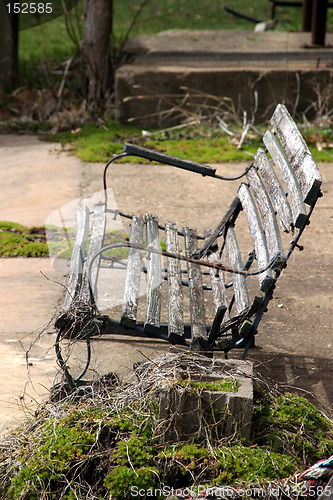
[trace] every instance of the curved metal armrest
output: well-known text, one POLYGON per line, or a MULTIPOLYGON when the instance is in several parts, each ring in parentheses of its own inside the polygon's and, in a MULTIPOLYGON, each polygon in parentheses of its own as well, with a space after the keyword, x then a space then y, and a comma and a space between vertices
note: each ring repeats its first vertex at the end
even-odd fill
POLYGON ((140 146, 127 143, 124 146, 124 152, 113 157, 108 161, 104 168, 103 181, 105 193, 105 198, 107 203, 107 198, 106 189, 107 191, 106 175, 109 165, 119 159, 129 156, 135 156, 146 159, 150 161, 155 161, 160 163, 169 165, 206 176, 209 176, 220 180, 231 181, 238 180, 245 176, 248 171, 254 166, 252 162, 243 172, 236 176, 228 177, 216 174, 216 169, 207 165, 183 159, 169 155, 140 146))
POLYGON ((198 173, 206 177, 206 175, 215 177, 216 169, 209 166, 176 157, 169 155, 140 146, 127 143, 124 146, 124 152, 132 156, 136 156, 147 159, 150 161, 155 161, 180 168, 190 171, 198 173))

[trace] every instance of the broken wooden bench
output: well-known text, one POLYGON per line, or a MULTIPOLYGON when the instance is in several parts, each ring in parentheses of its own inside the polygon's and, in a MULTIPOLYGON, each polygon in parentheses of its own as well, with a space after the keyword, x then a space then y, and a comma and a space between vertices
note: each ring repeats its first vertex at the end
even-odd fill
MULTIPOLYGON (((91 218, 88 207, 84 206, 78 212, 76 238, 72 254, 66 297, 62 311, 56 322, 58 333, 56 344, 57 358, 71 386, 79 381, 87 371, 90 361, 90 341, 92 337, 115 334, 163 339, 171 343, 210 353, 215 350, 227 351, 239 347, 244 349, 243 358, 254 341, 259 323, 272 297, 276 282, 296 247, 300 248, 299 240, 310 219, 312 212, 321 193, 321 176, 308 148, 291 116, 283 105, 278 105, 270 121, 270 125, 263 137, 264 149, 259 148, 252 162, 242 174, 231 179, 243 178, 233 201, 215 228, 209 229, 202 235, 197 234, 196 229, 188 227, 179 228, 174 222, 160 223, 154 214, 132 216, 128 241, 104 245, 104 239, 107 216, 126 218, 130 217, 124 212, 108 208, 106 176, 109 165, 121 157, 136 156, 221 180, 231 180, 217 174, 212 167, 173 157, 132 144, 126 144, 123 153, 112 158, 105 167, 104 174, 105 201, 96 205, 91 218), (96 301, 99 272, 104 263, 112 267, 117 263, 124 268, 125 278, 121 311, 118 318, 103 315, 97 308, 96 301), (86 340, 87 346, 87 359, 85 367, 75 381, 71 376, 60 346, 64 339, 86 340), (242 248, 237 228, 242 216, 249 233, 250 248, 242 248), (138 300, 140 293, 140 282, 146 280, 145 312, 142 318, 138 318, 138 300), (110 249, 129 248, 126 261, 110 256, 110 249), (207 316, 207 304, 212 305, 214 312, 210 321, 207 316), (161 311, 167 308, 167 321, 161 321, 161 311), (165 250, 161 248, 160 241, 165 241, 165 250), (86 256, 88 236, 90 241, 86 256), (89 221, 92 217, 90 233, 89 221)), ((244 233, 244 222, 239 233, 244 233)))

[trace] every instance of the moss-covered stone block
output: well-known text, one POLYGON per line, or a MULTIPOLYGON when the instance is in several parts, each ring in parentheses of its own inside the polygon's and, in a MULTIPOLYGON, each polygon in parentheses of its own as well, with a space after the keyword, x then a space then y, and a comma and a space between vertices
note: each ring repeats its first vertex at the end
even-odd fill
POLYGON ((185 367, 180 366, 174 371, 173 376, 164 383, 160 390, 160 397, 159 418, 164 429, 163 441, 172 441, 187 440, 193 442, 201 439, 206 435, 214 442, 222 440, 228 440, 235 437, 249 440, 250 434, 253 405, 253 386, 252 381, 253 367, 251 362, 240 360, 212 360, 208 359, 200 362, 197 366, 185 367))

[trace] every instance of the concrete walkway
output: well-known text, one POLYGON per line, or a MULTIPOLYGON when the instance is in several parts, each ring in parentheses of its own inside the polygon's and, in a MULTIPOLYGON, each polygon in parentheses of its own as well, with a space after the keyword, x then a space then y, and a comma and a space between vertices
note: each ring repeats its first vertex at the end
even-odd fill
MULTIPOLYGON (((53 345, 55 340, 54 333, 39 335, 45 330, 53 332, 47 325, 62 299, 63 289, 58 283, 63 283, 64 276, 54 270, 49 259, 17 259, 0 259, 0 308, 1 312, 0 333, 1 360, 0 365, 0 432, 4 432, 36 407, 35 403, 43 398, 52 385, 57 370, 53 345), (27 366, 26 352, 31 344, 31 349, 27 366)), ((59 146, 42 142, 31 136, 0 135, 0 183, 1 187, 0 208, 0 219, 32 226, 44 225, 47 216, 61 205, 79 197, 82 165, 76 158, 59 152, 59 146)))

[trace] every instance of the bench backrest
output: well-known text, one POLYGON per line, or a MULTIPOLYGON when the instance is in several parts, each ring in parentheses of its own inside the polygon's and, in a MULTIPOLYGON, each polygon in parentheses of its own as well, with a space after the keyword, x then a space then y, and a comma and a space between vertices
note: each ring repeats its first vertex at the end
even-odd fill
MULTIPOLYGON (((266 149, 258 148, 253 165, 246 174, 247 182, 241 182, 237 193, 241 208, 235 216, 232 210, 228 222, 224 221, 222 239, 220 246, 220 254, 223 263, 224 248, 231 267, 239 269, 250 269, 256 259, 259 272, 259 285, 263 298, 263 304, 256 316, 252 318, 252 333, 254 333, 268 302, 272 296, 276 281, 298 243, 302 233, 307 225, 316 201, 321 194, 320 189, 322 181, 320 173, 314 160, 294 121, 284 105, 278 105, 271 119, 271 126, 262 138, 266 149), (253 252, 248 255, 247 262, 243 262, 240 248, 244 248, 238 241, 238 213, 244 212, 253 244, 253 252)), ((246 276, 234 275, 232 282, 233 288, 233 300, 238 314, 252 305, 246 276)), ((242 236, 244 224, 240 232, 242 236)), ((223 321, 227 324, 226 316, 223 321)))

